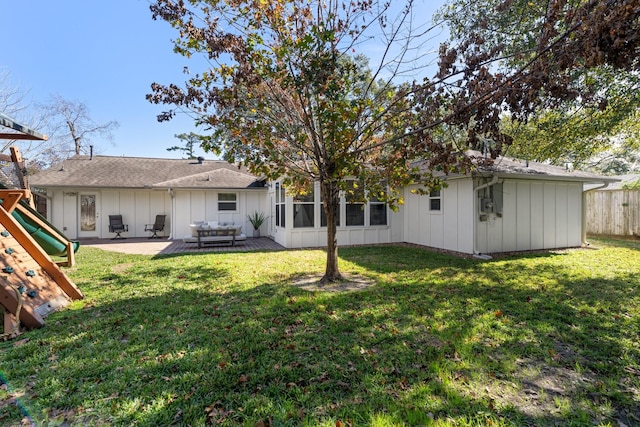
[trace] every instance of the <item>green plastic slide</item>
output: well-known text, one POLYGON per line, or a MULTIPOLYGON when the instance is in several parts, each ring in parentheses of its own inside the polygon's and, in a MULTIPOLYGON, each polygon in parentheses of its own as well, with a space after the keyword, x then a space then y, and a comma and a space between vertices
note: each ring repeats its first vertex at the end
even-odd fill
MULTIPOLYGON (((25 201, 21 200, 16 208, 11 214, 20 224, 44 250, 49 256, 67 256, 67 243, 71 241, 66 238, 63 233, 59 231, 25 201), (46 227, 58 233, 56 235, 47 230, 46 227)), ((74 253, 78 250, 80 243, 73 240, 72 245, 74 253)), ((0 188, 7 189, 4 185, 0 184, 0 188)))

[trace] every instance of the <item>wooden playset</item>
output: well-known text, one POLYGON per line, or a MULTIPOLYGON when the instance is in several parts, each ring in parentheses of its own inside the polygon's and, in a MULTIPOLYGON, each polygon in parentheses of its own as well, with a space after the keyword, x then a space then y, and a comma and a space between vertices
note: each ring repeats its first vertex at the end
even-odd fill
MULTIPOLYGON (((83 294, 61 269, 60 265, 74 265, 74 253, 78 247, 77 242, 71 242, 45 219, 32 209, 26 201, 32 199, 29 188, 9 189, 2 186, 0 190, 0 304, 4 313, 4 334, 0 334, 3 339, 12 338, 20 334, 22 330, 41 327, 45 324, 44 319, 48 314, 67 305, 71 300, 83 298, 83 294), (66 261, 55 262, 50 256, 66 257, 66 261)), ((24 139, 45 137, 20 125, 8 126, 22 133, 0 134, 0 138, 24 139)), ((24 170, 19 153, 15 147, 11 147, 11 158, 17 169, 24 170)), ((16 124, 5 116, 0 116, 0 125, 16 124)), ((24 187, 24 176, 19 176, 21 182, 24 187)))

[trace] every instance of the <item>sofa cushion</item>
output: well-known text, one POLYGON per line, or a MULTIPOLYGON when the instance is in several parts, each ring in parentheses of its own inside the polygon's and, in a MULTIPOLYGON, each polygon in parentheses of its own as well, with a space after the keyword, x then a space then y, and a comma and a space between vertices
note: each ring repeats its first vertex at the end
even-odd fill
POLYGON ((198 221, 191 224, 190 223, 191 235, 192 237, 196 237, 198 236, 197 231, 199 229, 201 229, 203 223, 202 221, 198 221))

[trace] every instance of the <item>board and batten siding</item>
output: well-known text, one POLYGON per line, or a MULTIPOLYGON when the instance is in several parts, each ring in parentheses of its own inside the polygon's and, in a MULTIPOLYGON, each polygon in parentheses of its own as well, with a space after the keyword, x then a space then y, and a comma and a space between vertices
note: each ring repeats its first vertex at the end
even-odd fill
POLYGON ((144 231, 145 224, 153 223, 156 215, 161 214, 167 215, 164 234, 168 236, 171 229, 171 201, 166 191, 143 190, 123 190, 49 189, 48 195, 52 200, 48 214, 49 221, 56 227, 63 231, 68 238, 73 239, 79 238, 80 215, 79 198, 81 194, 95 194, 97 198, 97 221, 95 234, 87 237, 108 238, 113 237, 113 233, 109 233, 109 215, 122 214, 124 223, 129 226, 129 232, 122 234, 126 237, 147 237, 150 233, 144 231))
POLYGON ((102 190, 100 194, 101 200, 101 214, 99 219, 101 223, 101 238, 113 237, 113 233, 109 233, 109 215, 118 214, 122 215, 124 223, 128 225, 129 232, 122 234, 127 237, 148 237, 151 233, 144 231, 145 225, 154 223, 156 215, 167 215, 165 222, 165 230, 158 235, 166 236, 170 234, 172 226, 171 215, 171 201, 167 191, 153 190, 102 190))
MULTIPOLYGON (((262 212, 268 215, 267 194, 266 190, 240 190, 230 189, 228 190, 174 190, 175 211, 174 216, 174 239, 178 239, 191 234, 189 225, 197 221, 213 221, 233 223, 242 225, 242 232, 249 237, 253 235, 253 229, 246 216, 255 211, 262 212), (237 209, 233 211, 218 211, 218 193, 235 193, 237 197, 237 209)), ((263 224, 260 231, 264 236, 267 232, 267 224, 263 224)))
POLYGON ((586 200, 587 210, 587 233, 601 235, 610 235, 629 236, 640 233, 640 190, 624 190, 599 190, 587 192, 586 200))
POLYGON ((502 215, 492 213, 481 217, 478 206, 480 202, 476 196, 475 218, 476 224, 476 253, 492 253, 573 247, 581 246, 582 183, 505 179, 502 184, 503 194, 503 208, 502 215))
POLYGON ((412 193, 411 190, 416 190, 418 186, 413 186, 406 189, 404 210, 405 214, 405 228, 404 233, 406 242, 464 253, 473 253, 474 188, 472 178, 464 178, 455 180, 449 180, 446 187, 441 190, 441 211, 430 211, 430 201, 429 196, 412 193))

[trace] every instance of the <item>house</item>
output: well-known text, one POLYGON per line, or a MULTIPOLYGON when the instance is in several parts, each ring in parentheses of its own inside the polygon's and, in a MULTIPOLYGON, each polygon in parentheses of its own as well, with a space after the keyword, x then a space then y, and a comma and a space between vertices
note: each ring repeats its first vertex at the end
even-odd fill
POLYGON ((166 215, 164 236, 177 239, 190 232, 189 223, 207 219, 242 224, 248 228, 247 213, 255 210, 267 211, 265 182, 250 174, 246 170, 222 161, 186 160, 99 156, 75 156, 29 178, 31 187, 41 190, 37 193, 47 198, 47 217, 72 239, 93 238, 108 238, 114 236, 109 231, 109 215, 120 214, 130 230, 122 237, 141 237, 150 235, 145 231, 145 224, 153 223, 156 215, 166 215))
MULTIPOLYGON (((145 236, 144 224, 152 222, 156 214, 167 214, 166 237, 178 239, 190 232, 189 224, 199 220, 234 222, 249 230, 247 215, 255 211, 264 212, 269 218, 260 231, 287 248, 326 246, 326 228, 318 184, 304 196, 290 197, 280 182, 266 182, 233 165, 215 160, 181 160, 93 156, 77 156, 34 176, 29 181, 48 197, 48 218, 72 238, 109 237, 107 215, 120 213, 129 225, 129 236, 145 236)), ((472 174, 443 176, 445 187, 426 196, 416 194, 417 185, 404 189, 404 203, 398 211, 392 211, 384 203, 374 200, 364 203, 342 197, 339 210, 337 238, 339 245, 350 245, 407 242, 469 254, 480 254, 582 246, 586 242, 584 185, 609 183, 615 180, 597 175, 538 163, 520 161, 503 157, 476 169, 472 174)))

